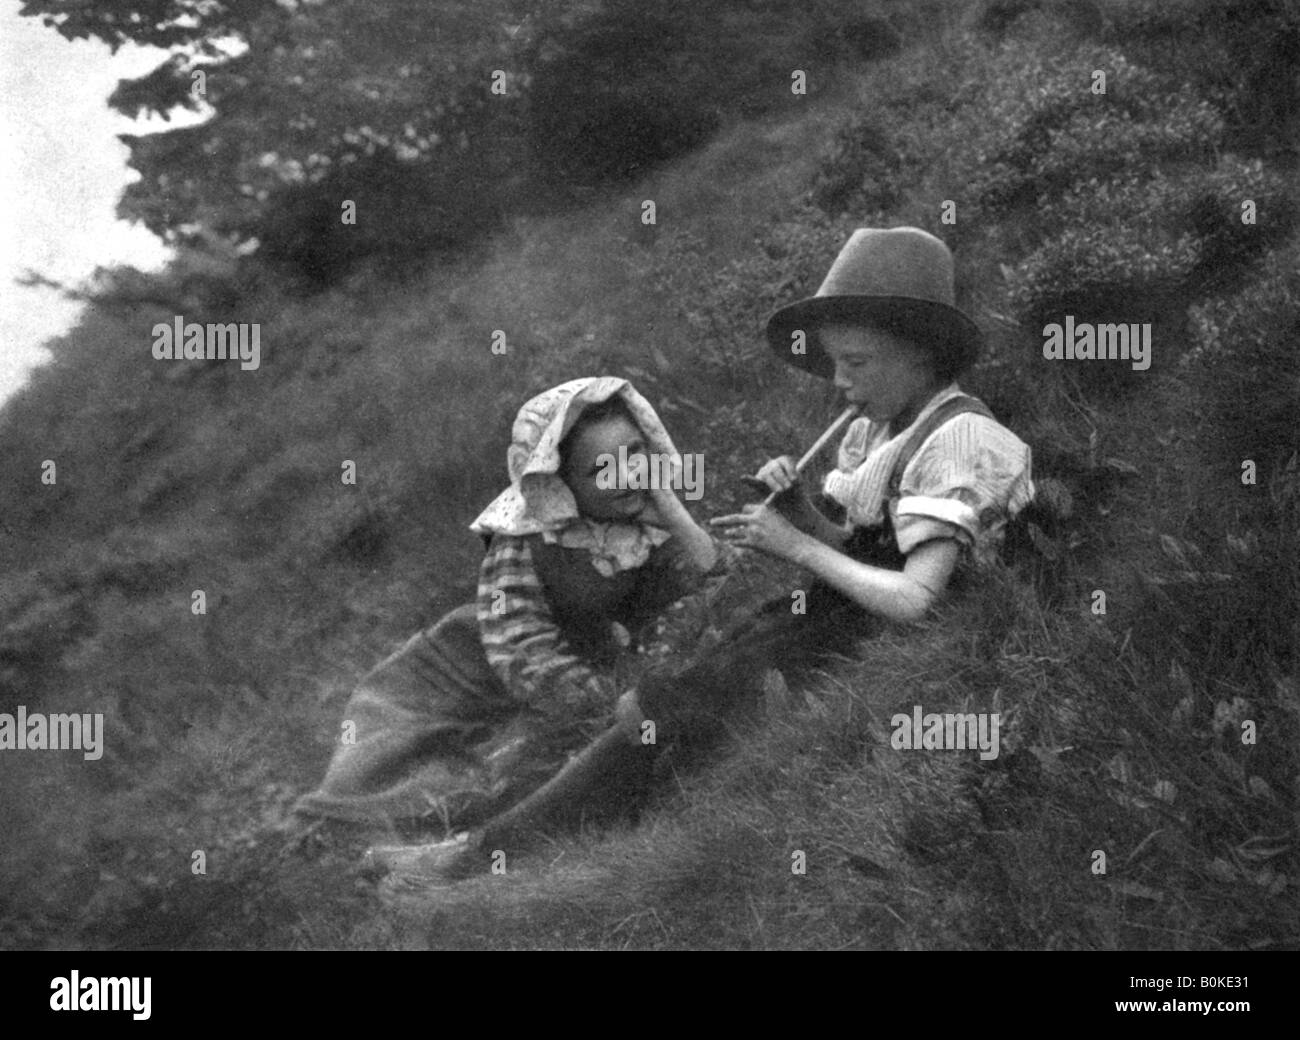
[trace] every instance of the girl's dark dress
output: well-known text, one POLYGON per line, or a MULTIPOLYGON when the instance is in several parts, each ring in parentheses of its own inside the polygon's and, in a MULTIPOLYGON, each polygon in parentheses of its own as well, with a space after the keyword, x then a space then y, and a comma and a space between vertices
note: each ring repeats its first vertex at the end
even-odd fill
POLYGON ((540 535, 519 537, 497 534, 483 562, 477 602, 460 606, 411 639, 364 678, 345 707, 343 737, 320 787, 297 804, 304 814, 377 824, 422 820, 453 828, 468 828, 509 806, 555 773, 572 753, 607 725, 620 688, 614 668, 621 649, 612 621, 633 633, 669 604, 689 593, 701 575, 685 565, 673 541, 655 548, 644 566, 604 576, 595 569, 589 552, 546 543, 540 535), (347 741, 349 723, 355 728, 353 743, 347 741))

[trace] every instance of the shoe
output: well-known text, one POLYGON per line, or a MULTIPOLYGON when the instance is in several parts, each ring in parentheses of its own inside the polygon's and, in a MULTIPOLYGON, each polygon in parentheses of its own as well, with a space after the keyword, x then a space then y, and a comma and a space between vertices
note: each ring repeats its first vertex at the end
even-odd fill
POLYGON ((463 832, 445 841, 419 845, 389 846, 373 846, 365 851, 360 869, 363 876, 377 881, 391 874, 445 880, 459 880, 474 874, 477 868, 476 843, 472 841, 468 832, 463 832))

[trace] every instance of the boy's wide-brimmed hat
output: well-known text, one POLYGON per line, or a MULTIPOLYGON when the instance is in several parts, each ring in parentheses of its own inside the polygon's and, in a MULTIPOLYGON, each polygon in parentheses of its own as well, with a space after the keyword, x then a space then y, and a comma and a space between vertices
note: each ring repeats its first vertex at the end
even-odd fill
POLYGON ((862 228, 855 231, 840 252, 815 295, 782 308, 769 317, 766 331, 770 347, 786 362, 824 378, 833 378, 834 367, 817 334, 822 325, 833 323, 868 325, 902 335, 934 353, 942 365, 955 373, 971 365, 978 353, 982 336, 977 325, 955 305, 954 264, 950 250, 940 239, 914 226, 889 229, 862 228), (793 351, 796 330, 805 332, 804 353, 793 351))

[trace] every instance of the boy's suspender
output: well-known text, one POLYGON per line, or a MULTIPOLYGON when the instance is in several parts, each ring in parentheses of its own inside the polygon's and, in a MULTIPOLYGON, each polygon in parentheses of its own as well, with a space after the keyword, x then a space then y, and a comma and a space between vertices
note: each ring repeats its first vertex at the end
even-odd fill
POLYGON ((898 456, 889 479, 887 497, 892 499, 898 496, 904 472, 921 445, 938 429, 950 420, 963 413, 974 413, 993 419, 993 414, 987 406, 977 398, 962 394, 949 399, 941 404, 914 430, 898 456))
MULTIPOLYGON (((889 499, 897 498, 904 471, 924 441, 942 425, 958 415, 969 412, 992 417, 990 410, 979 399, 966 395, 960 395, 946 401, 933 411, 927 418, 910 436, 899 455, 889 478, 887 494, 889 499)), ((906 558, 899 552, 893 533, 890 509, 884 508, 881 525, 855 528, 842 550, 855 559, 892 570, 901 570, 906 558)))

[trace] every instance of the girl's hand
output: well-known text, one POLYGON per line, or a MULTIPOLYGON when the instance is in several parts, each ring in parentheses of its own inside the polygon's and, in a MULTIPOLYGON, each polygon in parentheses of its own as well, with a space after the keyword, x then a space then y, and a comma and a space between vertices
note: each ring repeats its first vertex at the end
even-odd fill
POLYGON ((637 518, 642 522, 671 530, 691 521, 689 515, 671 487, 645 490, 645 504, 637 518))
POLYGON ((645 491, 646 503, 637 517, 638 521, 667 530, 675 539, 679 539, 694 568, 702 574, 713 570, 717 560, 717 551, 713 540, 707 532, 695 522, 686 508, 671 487, 645 491))
POLYGON ((723 538, 738 547, 755 549, 766 554, 791 560, 807 536, 802 533, 775 508, 762 505, 746 505, 740 514, 733 514, 715 518, 710 521, 711 526, 723 528, 723 538))

